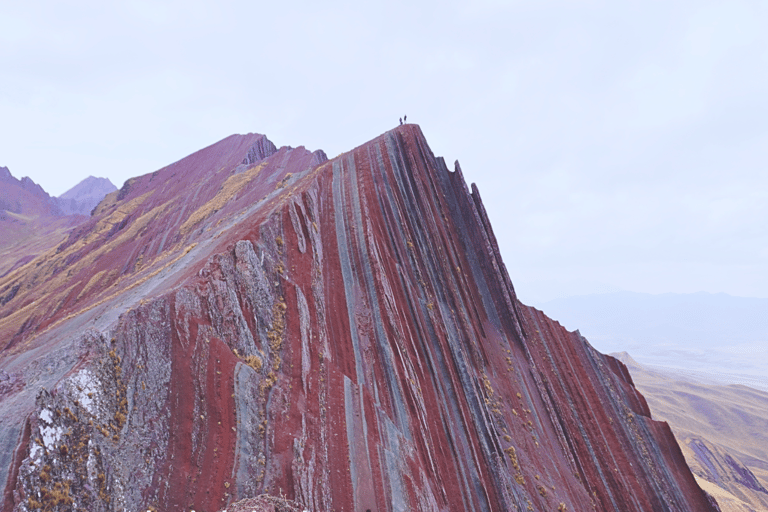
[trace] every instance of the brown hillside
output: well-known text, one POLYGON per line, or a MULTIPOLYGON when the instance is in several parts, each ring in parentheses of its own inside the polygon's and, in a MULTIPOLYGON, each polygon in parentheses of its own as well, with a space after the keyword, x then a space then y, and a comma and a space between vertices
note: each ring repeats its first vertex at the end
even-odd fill
POLYGON ((675 378, 674 374, 641 366, 624 353, 615 355, 627 365, 638 388, 646 398, 655 419, 668 422, 676 436, 688 463, 702 487, 716 498, 724 511, 768 511, 768 394, 740 385, 727 386, 703 384, 675 378))

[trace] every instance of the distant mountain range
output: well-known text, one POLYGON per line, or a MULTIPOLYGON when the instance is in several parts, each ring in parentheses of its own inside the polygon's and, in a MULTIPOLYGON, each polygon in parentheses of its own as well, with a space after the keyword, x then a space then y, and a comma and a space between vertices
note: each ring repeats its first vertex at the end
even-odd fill
POLYGON ((0 167, 0 210, 5 212, 29 217, 48 216, 56 217, 76 214, 81 215, 90 215, 92 209, 108 194, 117 190, 116 186, 107 178, 101 178, 89 176, 58 197, 52 197, 38 184, 28 177, 24 177, 20 179, 15 178, 7 167, 0 167))
POLYGON ((673 367, 701 379, 724 383, 739 383, 768 391, 768 299, 736 297, 721 293, 665 294, 655 295, 622 291, 618 292, 562 298, 539 304, 540 308, 570 330, 578 329, 598 350, 609 352, 629 351, 639 361, 645 364, 673 367))
POLYGON ((0 238, 0 277, 61 242, 70 230, 89 216, 93 208, 109 193, 118 190, 108 179, 89 177, 59 197, 52 197, 38 184, 28 177, 16 179, 7 167, 0 167, 0 238))

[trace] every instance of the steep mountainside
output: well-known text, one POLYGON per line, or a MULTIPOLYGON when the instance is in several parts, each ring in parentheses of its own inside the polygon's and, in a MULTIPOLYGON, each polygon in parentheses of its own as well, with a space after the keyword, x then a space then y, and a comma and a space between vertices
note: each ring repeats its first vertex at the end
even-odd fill
POLYGON ((638 387, 647 399, 654 418, 669 422, 680 444, 687 461, 700 483, 717 498, 723 511, 768 511, 768 394, 740 385, 723 386, 702 384, 676 378, 673 372, 665 373, 637 364, 627 353, 616 354, 628 367, 638 387))
POLYGON ((719 509, 697 485, 667 424, 654 421, 622 362, 594 351, 585 339, 517 301, 476 188, 469 192, 458 165, 453 173, 431 153, 418 126, 406 124, 328 162, 322 152, 275 147, 262 135, 232 136, 156 172, 133 179, 101 203, 92 216, 56 248, 0 279, 0 341, 0 482, 4 482, 4 511, 37 509, 132 510, 218 510, 232 501, 264 494, 283 495, 314 511, 489 510, 539 510, 706 511, 719 509))
POLYGON ((90 215, 91 211, 96 207, 107 194, 117 190, 114 184, 108 178, 100 178, 89 176, 83 180, 74 187, 56 198, 58 206, 64 214, 68 214, 90 215))

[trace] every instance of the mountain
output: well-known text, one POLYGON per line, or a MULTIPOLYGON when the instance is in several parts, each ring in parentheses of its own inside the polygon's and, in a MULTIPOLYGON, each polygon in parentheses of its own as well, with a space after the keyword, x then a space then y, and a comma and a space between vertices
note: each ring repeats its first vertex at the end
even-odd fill
POLYGON ((550 315, 569 328, 576 328, 601 350, 608 352, 629 351, 642 364, 673 367, 695 376, 696 380, 705 379, 713 383, 740 383, 768 392, 768 299, 737 297, 722 293, 662 294, 657 295, 625 292, 570 297, 553 300, 540 305, 550 315))
POLYGON ((91 211, 97 206, 106 195, 117 190, 117 187, 107 178, 100 178, 89 176, 72 188, 58 197, 57 202, 59 207, 64 214, 71 214, 90 215, 91 211))
POLYGON ((625 352, 614 356, 626 364, 638 388, 646 398, 654 418, 668 422, 676 436, 690 467, 703 487, 717 499, 723 511, 768 511, 768 393, 738 385, 721 386, 692 381, 689 377, 681 381, 674 370, 652 368, 640 365, 625 352))
POLYGON ((15 178, 7 167, 0 167, 0 204, 0 211, 4 211, 5 215, 12 214, 24 217, 37 217, 42 215, 55 216, 60 214, 56 201, 47 194, 41 187, 28 177, 24 177, 20 180, 15 178))
POLYGON ((712 511, 719 507, 697 484, 667 423, 653 421, 624 364, 593 349, 585 339, 517 300, 476 187, 466 187, 458 161, 452 171, 432 153, 418 125, 403 125, 329 161, 322 151, 274 146, 263 134, 234 135, 155 172, 132 179, 107 198, 62 243, 0 279, 0 426, 0 482, 4 482, 4 510, 218 510, 238 500, 267 495, 290 499, 308 510, 433 511, 547 510, 712 511))
POLYGON ((67 235, 72 228, 85 220, 81 215, 89 215, 92 208, 110 191, 116 189, 107 179, 89 177, 59 198, 53 198, 39 185, 27 177, 17 180, 6 167, 0 167, 0 277, 58 245, 67 235))
POLYGON ((50 197, 41 187, 29 178, 15 179, 7 167, 0 167, 0 277, 13 269, 28 262, 36 256, 56 245, 64 239, 68 230, 82 219, 72 217, 62 218, 56 199, 50 197))

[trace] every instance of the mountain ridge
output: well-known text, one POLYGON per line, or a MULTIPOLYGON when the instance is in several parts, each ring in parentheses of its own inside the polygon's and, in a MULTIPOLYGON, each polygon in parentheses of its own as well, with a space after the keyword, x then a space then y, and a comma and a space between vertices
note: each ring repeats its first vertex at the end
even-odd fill
POLYGON ((0 295, 20 287, 0 310, 0 339, 11 339, 0 353, 0 447, 0 481, 5 481, 4 511, 52 503, 56 495, 91 510, 136 509, 221 509, 233 500, 264 494, 285 495, 311 510, 416 510, 577 509, 587 502, 597 510, 719 510, 695 481, 667 424, 655 422, 623 363, 595 351, 586 340, 517 300, 476 186, 466 184, 457 161, 452 172, 430 149, 418 125, 403 125, 329 161, 322 152, 270 146, 262 135, 231 136, 153 173, 129 180, 55 249, 0 279, 0 295))
POLYGON ((7 167, 2 167, 2 173, 0 173, 0 209, 21 215, 36 217, 42 215, 57 216, 61 214, 54 198, 44 191, 42 187, 26 175, 20 179, 15 178, 7 167))

